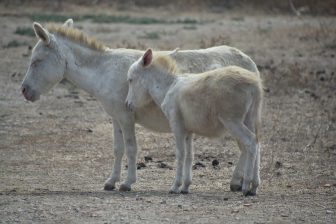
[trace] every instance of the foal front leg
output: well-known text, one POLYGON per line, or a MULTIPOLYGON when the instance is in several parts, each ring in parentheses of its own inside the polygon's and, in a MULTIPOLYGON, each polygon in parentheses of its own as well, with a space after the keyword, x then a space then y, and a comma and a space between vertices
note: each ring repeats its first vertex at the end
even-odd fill
POLYGON ((186 152, 184 164, 183 170, 184 168, 183 177, 183 185, 181 191, 182 194, 186 194, 189 193, 189 187, 192 181, 192 170, 193 154, 192 135, 193 134, 188 134, 185 139, 185 144, 186 152))
POLYGON ((185 157, 185 141, 187 134, 183 129, 179 127, 174 127, 173 130, 175 138, 176 144, 176 175, 175 180, 169 192, 170 193, 179 193, 179 188, 182 184, 183 169, 183 165, 185 157))
POLYGON ((124 143, 122 131, 118 122, 116 119, 113 119, 113 124, 114 144, 114 163, 112 172, 110 176, 106 181, 105 183, 104 190, 114 190, 115 188, 115 183, 119 181, 120 179, 122 158, 124 154, 124 143))

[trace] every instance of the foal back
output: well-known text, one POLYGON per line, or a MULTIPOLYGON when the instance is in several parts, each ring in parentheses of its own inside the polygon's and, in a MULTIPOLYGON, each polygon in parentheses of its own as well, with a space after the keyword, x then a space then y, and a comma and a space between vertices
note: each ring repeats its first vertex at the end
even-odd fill
POLYGON ((260 96, 261 88, 261 83, 259 78, 251 72, 236 66, 231 66, 224 68, 218 69, 197 75, 189 76, 186 84, 181 86, 177 101, 178 103, 179 110, 183 118, 185 128, 189 131, 198 134, 209 137, 218 137, 222 135, 224 128, 220 119, 241 120, 243 121, 254 100, 260 96))

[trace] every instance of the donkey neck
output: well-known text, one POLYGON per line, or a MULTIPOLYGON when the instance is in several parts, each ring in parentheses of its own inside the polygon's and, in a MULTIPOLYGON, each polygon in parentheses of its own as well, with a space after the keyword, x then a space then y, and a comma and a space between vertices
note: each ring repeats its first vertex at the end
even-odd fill
POLYGON ((175 75, 170 74, 163 71, 157 71, 155 68, 155 71, 151 71, 152 75, 147 76, 149 80, 148 79, 147 85, 149 93, 153 99, 155 103, 159 106, 161 105, 170 87, 175 84, 176 79, 175 75))
POLYGON ((109 51, 100 51, 94 50, 70 40, 60 38, 60 42, 62 43, 63 49, 67 64, 64 77, 68 80, 72 82, 79 87, 83 89, 93 96, 99 95, 99 84, 104 75, 104 69, 106 72, 106 66, 110 63, 106 63, 111 59, 109 51))

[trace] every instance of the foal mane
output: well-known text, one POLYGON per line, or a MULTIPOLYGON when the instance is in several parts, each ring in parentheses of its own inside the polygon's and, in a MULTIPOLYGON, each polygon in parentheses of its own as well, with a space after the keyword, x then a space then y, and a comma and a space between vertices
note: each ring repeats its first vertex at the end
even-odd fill
POLYGON ((94 38, 88 36, 81 31, 75 28, 72 28, 59 25, 55 24, 49 24, 48 23, 47 28, 49 32, 57 34, 65 38, 79 43, 90 48, 91 49, 99 51, 105 51, 108 49, 105 45, 94 38))
POLYGON ((162 70, 169 73, 170 74, 175 75, 178 71, 176 63, 176 61, 170 56, 162 54, 159 54, 155 55, 154 53, 153 62, 152 60, 152 65, 159 67, 162 70))

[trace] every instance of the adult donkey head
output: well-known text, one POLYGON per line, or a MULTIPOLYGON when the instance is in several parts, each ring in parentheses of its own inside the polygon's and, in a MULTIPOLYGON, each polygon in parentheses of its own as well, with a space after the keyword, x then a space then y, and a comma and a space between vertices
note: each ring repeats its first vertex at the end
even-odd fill
MULTIPOLYGON (((66 60, 62 51, 54 35, 48 32, 41 24, 34 22, 33 26, 35 33, 39 40, 33 49, 29 67, 26 74, 22 84, 21 89, 23 96, 29 101, 33 102, 39 99, 40 95, 46 92, 63 79, 66 67, 66 60)), ((62 26, 73 27, 73 19, 68 19, 62 26)))

